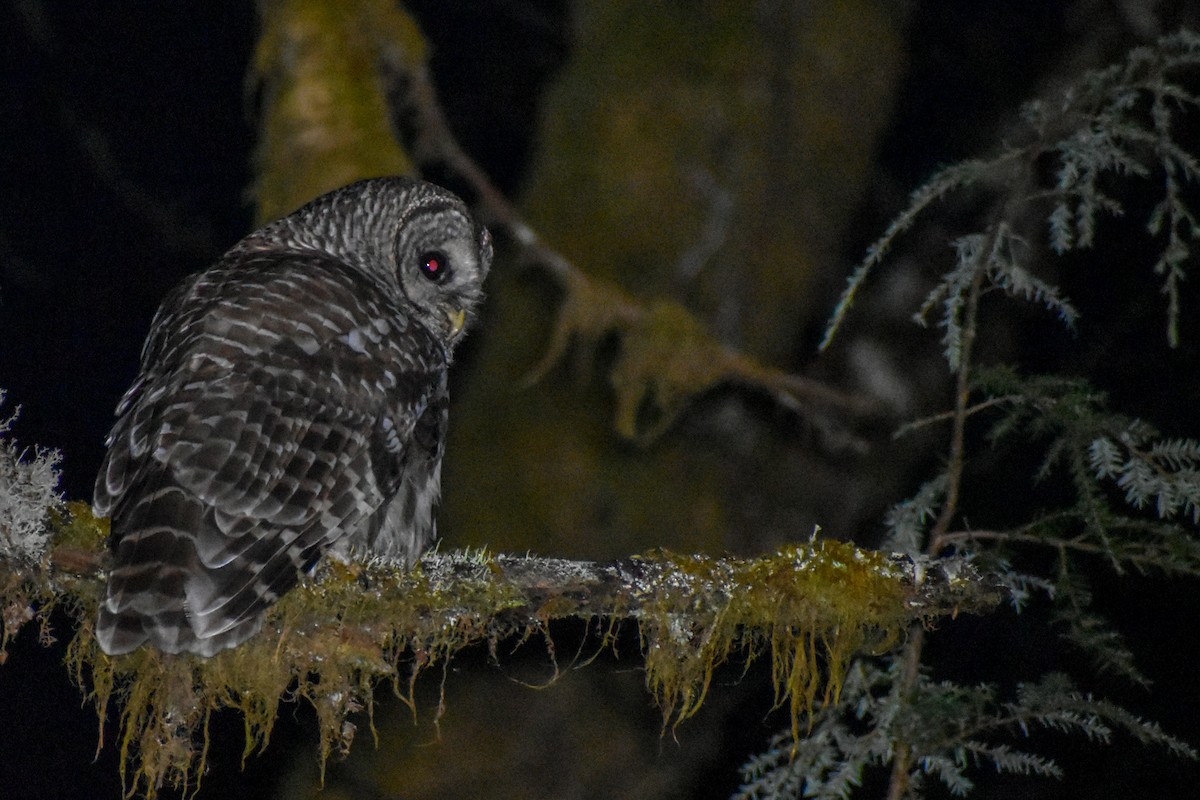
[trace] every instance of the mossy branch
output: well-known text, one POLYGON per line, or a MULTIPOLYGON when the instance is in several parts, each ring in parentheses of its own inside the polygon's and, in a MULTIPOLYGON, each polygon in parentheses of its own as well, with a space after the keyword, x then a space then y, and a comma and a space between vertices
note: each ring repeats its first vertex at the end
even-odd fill
POLYGON ((608 563, 467 552, 429 554, 414 571, 377 558, 364 563, 329 562, 273 608, 263 631, 244 645, 209 659, 166 655, 144 648, 126 656, 109 657, 96 646, 92 623, 103 591, 106 521, 92 517, 86 503, 74 503, 54 522, 54 544, 38 565, 0 554, 0 596, 6 640, 24 623, 40 619, 44 640, 49 640, 48 609, 61 606, 73 616, 78 628, 68 648, 67 667, 104 718, 115 700, 121 722, 119 747, 127 786, 152 797, 162 785, 190 786, 203 772, 211 713, 228 707, 244 715, 247 755, 266 745, 282 699, 304 698, 316 711, 321 732, 320 759, 348 750, 354 737, 356 712, 371 711, 375 684, 386 680, 411 705, 416 676, 433 665, 443 666, 463 648, 484 644, 494 652, 503 639, 548 635, 551 621, 570 618, 606 620, 598 647, 605 646, 623 620, 635 622, 642 640, 647 684, 663 708, 665 724, 677 724, 701 707, 716 667, 730 659, 771 658, 778 702, 790 708, 797 736, 801 716, 838 693, 846 666, 855 652, 884 650, 899 639, 908 625, 948 614, 989 610, 1002 599, 1002 588, 963 559, 914 559, 858 549, 847 543, 816 539, 755 560, 655 552, 608 563))

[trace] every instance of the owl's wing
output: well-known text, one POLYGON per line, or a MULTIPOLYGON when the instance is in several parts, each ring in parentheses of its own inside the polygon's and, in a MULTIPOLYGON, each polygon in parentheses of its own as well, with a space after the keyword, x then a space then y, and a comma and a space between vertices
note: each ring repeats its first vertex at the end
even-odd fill
POLYGON ((413 563, 436 537, 436 517, 440 495, 440 471, 448 417, 448 396, 444 375, 439 387, 431 396, 413 430, 399 462, 399 487, 385 512, 375 518, 367 532, 367 540, 363 545, 369 552, 388 555, 413 563))
POLYGON ((115 561, 97 627, 97 638, 108 653, 128 652, 146 641, 167 652, 189 651, 209 655, 246 639, 261 627, 262 611, 296 583, 298 576, 338 539, 376 524, 401 486, 404 464, 424 448, 414 436, 431 402, 443 391, 447 357, 439 342, 361 276, 333 260, 315 255, 258 253, 209 270, 173 296, 159 316, 144 353, 142 376, 124 399, 96 491, 97 512, 111 514, 115 561))

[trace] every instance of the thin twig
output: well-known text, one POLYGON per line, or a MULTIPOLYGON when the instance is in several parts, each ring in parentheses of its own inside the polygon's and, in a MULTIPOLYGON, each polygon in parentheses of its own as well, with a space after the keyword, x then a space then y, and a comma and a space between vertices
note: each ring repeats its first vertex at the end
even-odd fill
MULTIPOLYGON (((937 423, 954 420, 958 413, 957 408, 947 411, 914 420, 898 428, 893 435, 893 438, 898 439, 912 432, 937 423)), ((1021 396, 1012 394, 999 397, 992 397, 967 407, 965 411, 967 416, 971 416, 995 406, 1021 400, 1021 396)))
MULTIPOLYGON (((946 546, 944 538, 957 514, 965 464, 965 430, 971 407, 969 403, 973 349, 977 333, 978 309, 985 273, 982 263, 976 263, 965 306, 965 315, 957 368, 955 404, 953 414, 945 501, 930 533, 926 554, 931 556, 941 552, 946 546)), ((902 656, 902 668, 897 694, 901 702, 910 703, 919 680, 925 633, 923 625, 913 625, 902 656)), ((899 739, 896 744, 886 800, 902 800, 908 792, 913 755, 910 743, 899 739)), ((985 259, 993 249, 999 226, 993 223, 988 246, 979 249, 975 259, 985 259)))

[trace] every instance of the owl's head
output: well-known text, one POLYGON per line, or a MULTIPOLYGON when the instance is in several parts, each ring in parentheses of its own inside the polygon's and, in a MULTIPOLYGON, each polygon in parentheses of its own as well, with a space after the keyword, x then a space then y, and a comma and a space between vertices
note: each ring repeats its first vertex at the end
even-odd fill
POLYGON ((482 285, 492 261, 492 245, 487 229, 476 221, 464 203, 456 195, 434 184, 408 178, 392 177, 362 180, 321 196, 262 231, 274 239, 282 238, 290 244, 316 248, 339 258, 387 289, 428 328, 451 346, 474 315, 483 296, 482 285))

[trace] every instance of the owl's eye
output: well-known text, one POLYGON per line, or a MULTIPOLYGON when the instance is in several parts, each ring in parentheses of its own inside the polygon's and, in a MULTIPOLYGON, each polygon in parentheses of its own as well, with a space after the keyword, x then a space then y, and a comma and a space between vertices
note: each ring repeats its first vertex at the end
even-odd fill
POLYGON ((439 251, 426 251, 419 256, 418 264, 421 274, 431 281, 439 283, 445 280, 451 272, 451 266, 449 258, 443 253, 439 251))

